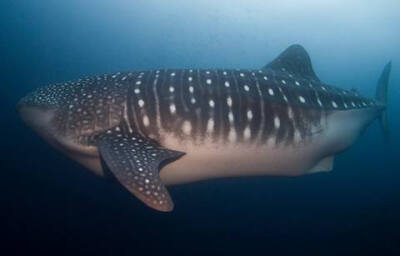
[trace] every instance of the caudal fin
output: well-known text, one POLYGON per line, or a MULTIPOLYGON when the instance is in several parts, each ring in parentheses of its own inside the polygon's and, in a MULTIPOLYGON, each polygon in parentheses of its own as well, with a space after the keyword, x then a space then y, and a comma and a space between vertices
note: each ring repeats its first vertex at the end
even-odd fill
POLYGON ((391 62, 390 62, 385 65, 385 66, 381 75, 378 81, 377 87, 376 90, 376 100, 382 104, 386 107, 384 111, 383 110, 380 119, 381 125, 384 133, 385 139, 388 139, 389 135, 388 120, 387 112, 388 92, 389 77, 391 69, 391 62))

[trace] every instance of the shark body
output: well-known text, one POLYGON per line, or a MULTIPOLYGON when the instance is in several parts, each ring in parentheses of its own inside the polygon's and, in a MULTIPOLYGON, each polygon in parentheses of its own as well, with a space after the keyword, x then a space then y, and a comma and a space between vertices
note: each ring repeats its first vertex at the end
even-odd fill
POLYGON ((387 65, 378 83, 377 98, 371 99, 361 96, 355 91, 343 90, 323 83, 314 73, 309 56, 301 46, 293 45, 265 67, 257 70, 195 69, 175 70, 156 70, 120 73, 83 79, 76 82, 53 85, 41 88, 21 100, 18 106, 22 118, 36 131, 52 145, 99 175, 111 174, 127 189, 150 207, 162 211, 173 210, 173 203, 165 186, 214 178, 260 175, 297 176, 332 169, 334 156, 349 147, 369 124, 379 117, 384 117, 390 64, 387 65))

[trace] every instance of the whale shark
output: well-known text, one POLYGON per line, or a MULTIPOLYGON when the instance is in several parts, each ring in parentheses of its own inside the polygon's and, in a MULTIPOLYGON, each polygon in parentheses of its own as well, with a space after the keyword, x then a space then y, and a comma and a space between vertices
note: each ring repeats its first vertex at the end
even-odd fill
POLYGON ((297 44, 289 47, 270 63, 259 69, 160 69, 101 75, 42 87, 30 93, 18 102, 17 109, 24 122, 55 148, 96 174, 114 180, 148 206, 159 211, 173 211, 174 204, 166 186, 217 178, 252 176, 298 176, 332 170, 335 156, 350 147, 360 135, 374 120, 379 119, 387 135, 387 105, 388 85, 391 62, 386 65, 378 81, 375 98, 363 97, 357 90, 345 90, 324 83, 315 75, 309 55, 303 47, 297 44))

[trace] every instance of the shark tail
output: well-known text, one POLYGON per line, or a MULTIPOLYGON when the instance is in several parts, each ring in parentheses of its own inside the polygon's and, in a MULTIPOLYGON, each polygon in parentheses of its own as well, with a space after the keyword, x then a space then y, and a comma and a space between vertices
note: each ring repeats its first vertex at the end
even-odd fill
POLYGON ((388 120, 387 111, 388 95, 388 91, 389 77, 391 69, 391 62, 390 62, 385 65, 385 66, 378 81, 376 91, 376 100, 386 108, 381 112, 380 121, 386 141, 389 137, 389 133, 388 120))

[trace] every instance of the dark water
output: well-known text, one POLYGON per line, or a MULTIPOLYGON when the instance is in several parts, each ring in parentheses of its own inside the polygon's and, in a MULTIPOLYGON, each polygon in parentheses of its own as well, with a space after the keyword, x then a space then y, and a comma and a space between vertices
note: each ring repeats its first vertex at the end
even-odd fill
POLYGON ((286 255, 400 255, 400 170, 398 166, 399 138, 400 60, 399 1, 340 1, 267 1, 103 1, 5 1, 0 2, 0 93, 1 97, 0 248, 0 255, 34 255, 41 253, 56 255, 286 255), (175 67, 195 67, 256 68, 262 66, 292 43, 300 43, 309 51, 317 74, 326 82, 346 88, 357 87, 364 94, 373 96, 376 81, 385 63, 393 59, 391 82, 390 111, 392 136, 389 145, 384 145, 378 124, 374 123, 360 138, 353 147, 336 158, 334 171, 297 178, 248 178, 209 181, 169 188, 176 205, 173 213, 158 213, 146 207, 119 186, 96 177, 46 144, 20 121, 15 110, 16 101, 29 91, 46 84, 75 79, 83 76, 129 70, 175 67))

